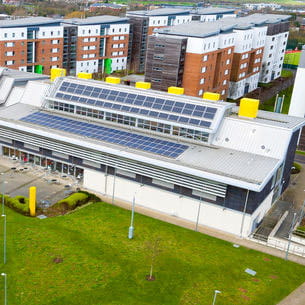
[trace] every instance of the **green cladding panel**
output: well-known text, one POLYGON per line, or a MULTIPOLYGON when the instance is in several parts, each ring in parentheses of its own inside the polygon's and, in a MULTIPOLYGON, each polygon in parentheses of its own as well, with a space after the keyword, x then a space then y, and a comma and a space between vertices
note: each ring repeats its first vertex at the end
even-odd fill
POLYGON ((104 72, 107 74, 111 74, 112 70, 112 59, 105 59, 104 62, 104 72))
POLYGON ((42 74, 43 72, 43 65, 36 65, 34 71, 34 72, 38 74, 42 74))

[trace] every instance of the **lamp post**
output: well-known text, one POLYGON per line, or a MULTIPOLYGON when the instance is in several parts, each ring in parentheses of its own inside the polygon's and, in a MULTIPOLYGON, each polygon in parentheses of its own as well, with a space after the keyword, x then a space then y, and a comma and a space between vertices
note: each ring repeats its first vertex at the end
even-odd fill
POLYGON ((7 305, 7 274, 5 273, 1 273, 1 276, 5 277, 4 278, 4 305, 7 305))
POLYGON ((0 216, 4 217, 3 232, 3 261, 5 265, 6 263, 6 216, 7 215, 3 214, 0 216))
POLYGON ((220 294, 222 292, 218 290, 215 290, 214 295, 214 297, 212 305, 215 305, 216 303, 217 294, 220 294))
POLYGON ((135 196, 136 192, 133 197, 132 207, 131 216, 131 221, 128 233, 128 238, 131 239, 133 238, 134 229, 133 225, 134 217, 135 201, 135 196))
MULTIPOLYGON (((5 212, 4 213, 5 205, 5 197, 4 199, 5 191, 5 184, 9 183, 8 182, 4 180, 2 182, 2 216, 5 212)), ((2 176, 4 173, 1 173, 2 176)))

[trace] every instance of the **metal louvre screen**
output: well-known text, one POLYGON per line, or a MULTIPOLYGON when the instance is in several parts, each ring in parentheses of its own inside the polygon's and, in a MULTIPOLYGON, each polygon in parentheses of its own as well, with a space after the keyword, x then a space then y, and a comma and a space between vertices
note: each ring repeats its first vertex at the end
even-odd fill
POLYGON ((167 169, 142 163, 126 158, 117 158, 116 156, 93 150, 87 149, 66 143, 57 141, 52 139, 48 139, 37 135, 33 135, 5 128, 0 128, 0 135, 7 138, 24 142, 24 143, 50 149, 56 152, 75 156, 90 161, 103 164, 109 166, 113 166, 120 169, 146 176, 166 182, 186 187, 220 197, 224 198, 226 195, 227 185, 202 178, 188 175, 181 172, 169 170, 167 169))

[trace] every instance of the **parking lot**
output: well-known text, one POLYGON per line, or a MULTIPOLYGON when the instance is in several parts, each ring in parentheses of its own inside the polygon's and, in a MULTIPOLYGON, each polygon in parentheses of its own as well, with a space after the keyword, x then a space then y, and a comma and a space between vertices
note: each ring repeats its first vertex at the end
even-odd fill
POLYGON ((67 175, 63 175, 56 172, 51 172, 49 169, 25 163, 23 165, 20 161, 11 159, 6 157, 0 157, 0 192, 9 195, 13 197, 19 195, 28 197, 29 187, 36 186, 37 190, 37 205, 39 206, 50 205, 55 203, 59 200, 64 198, 77 188, 79 187, 77 180, 67 175))

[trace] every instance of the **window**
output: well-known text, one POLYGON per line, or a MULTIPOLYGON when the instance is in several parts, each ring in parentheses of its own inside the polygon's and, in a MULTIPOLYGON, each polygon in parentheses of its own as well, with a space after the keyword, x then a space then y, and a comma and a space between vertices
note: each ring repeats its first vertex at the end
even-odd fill
POLYGON ((57 48, 53 48, 52 51, 52 53, 56 53, 60 50, 57 48))
POLYGON ((203 60, 204 62, 208 60, 208 55, 204 55, 203 58, 203 60))
POLYGON ((204 84, 205 83, 205 79, 203 78, 201 79, 200 80, 200 84, 204 84))
POLYGON ((13 56, 14 55, 14 51, 9 51, 4 53, 6 54, 4 55, 9 56, 13 56))
POLYGON ((84 37, 83 42, 89 42, 89 38, 85 38, 84 37))
POLYGON ((59 42, 59 40, 52 40, 52 44, 58 44, 59 42))
POLYGON ((160 83, 161 81, 161 79, 152 78, 152 82, 155 82, 160 83))
POLYGON ((22 32, 21 35, 21 37, 24 37, 24 32, 22 32))
POLYGON ((198 91, 198 95, 201 96, 203 95, 203 89, 201 89, 198 91))
POLYGON ((201 73, 205 73, 206 71, 206 67, 202 67, 201 69, 201 73))
POLYGON ((118 48, 119 45, 118 44, 114 44, 113 43, 112 48, 118 48))
POLYGON ((231 54, 232 53, 232 49, 230 49, 232 48, 228 49, 228 54, 231 54))
POLYGON ((226 61, 226 65, 229 65, 230 63, 230 59, 227 59, 226 61))
POLYGON ((228 75, 229 71, 227 68, 224 73, 224 75, 228 75))
POLYGON ((16 44, 13 42, 7 42, 6 44, 5 42, 5 47, 12 47, 16 44))
POLYGON ((45 36, 45 32, 42 32, 42 36, 45 36))
POLYGON ((164 55, 162 54, 158 54, 160 55, 154 55, 153 59, 162 60, 164 59, 164 55))
POLYGON ((225 95, 226 91, 227 90, 222 90, 221 95, 225 95))
POLYGON ((125 46, 125 44, 119 44, 120 49, 121 48, 124 48, 125 46))
POLYGON ((4 38, 7 38, 8 36, 8 34, 6 33, 4 33, 4 38))
POLYGON ((13 60, 9 60, 11 61, 5 61, 5 65, 9 65, 7 66, 12 65, 16 62, 13 60))
POLYGON ((160 44, 155 44, 155 47, 164 48, 165 46, 166 45, 160 44))
POLYGON ((161 71, 164 69, 160 67, 153 67, 152 70, 155 71, 161 71))
POLYGON ((223 85, 226 85, 227 84, 227 80, 224 80, 223 83, 223 85))

